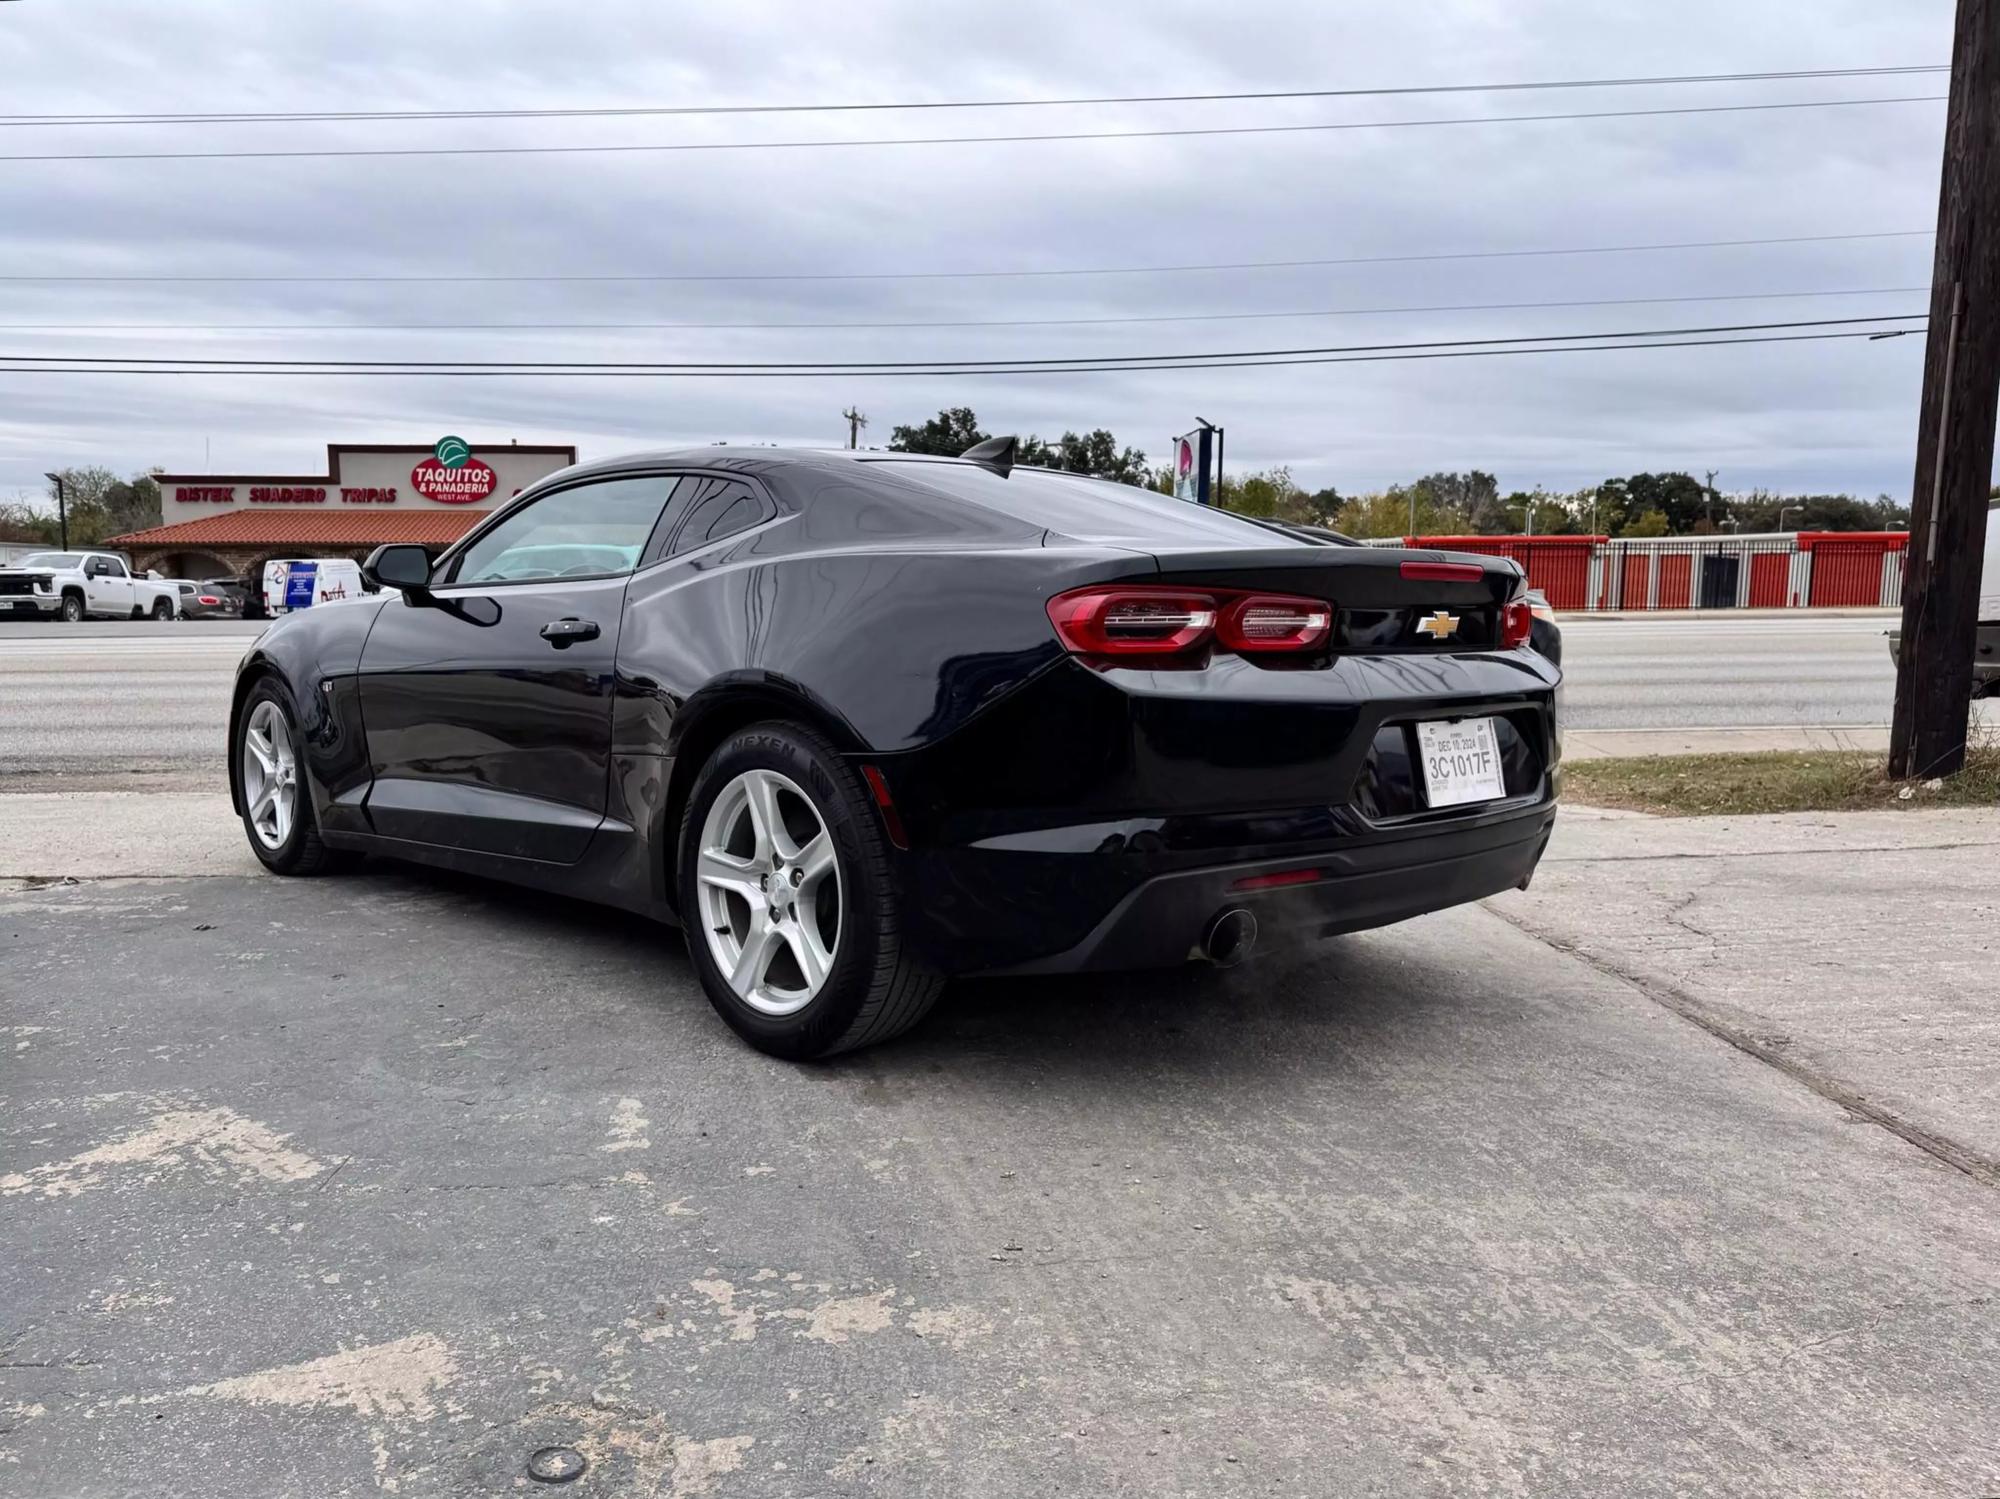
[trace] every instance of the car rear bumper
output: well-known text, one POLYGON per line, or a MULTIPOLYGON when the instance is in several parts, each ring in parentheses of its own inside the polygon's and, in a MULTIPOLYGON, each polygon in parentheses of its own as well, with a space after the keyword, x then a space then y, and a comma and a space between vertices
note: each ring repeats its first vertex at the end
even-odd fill
POLYGON ((905 942, 945 973, 1106 969, 1181 961, 1217 912, 1251 893, 1267 939, 1283 931, 1310 935, 1380 925, 1518 885, 1535 866, 1560 788, 1559 671, 1535 652, 1343 657, 1324 670, 1278 671, 1220 659, 1201 671, 1094 671, 1067 662, 985 711, 951 740, 907 756, 876 757, 909 846, 897 861, 905 894, 905 942), (1503 774, 1501 799, 1460 807, 1432 808, 1419 762, 1420 723, 1482 716, 1493 719, 1503 774), (1239 881, 1316 870, 1312 883, 1241 893, 1239 881))
POLYGON ((1255 918, 1256 948, 1263 949, 1382 926, 1527 885, 1548 843, 1556 812, 1554 802, 1542 802, 1501 820, 1386 841, 1331 848, 1308 856, 1227 864, 1154 876, 1135 887, 1079 941, 1061 951, 989 972, 1016 974, 1046 974, 1170 967, 1201 956, 1204 937, 1223 913, 1241 910, 1255 918), (1264 880, 1308 877, 1312 883, 1260 885, 1264 880))

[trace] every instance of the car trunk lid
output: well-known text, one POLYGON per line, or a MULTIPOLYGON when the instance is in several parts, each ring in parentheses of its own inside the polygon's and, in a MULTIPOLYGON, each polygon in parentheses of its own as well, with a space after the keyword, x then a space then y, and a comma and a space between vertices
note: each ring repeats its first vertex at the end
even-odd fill
POLYGON ((1500 648, 1502 641, 1502 607, 1522 585, 1519 569, 1507 559, 1396 548, 1378 548, 1332 543, 1245 549, 1154 548, 1150 553, 1159 570, 1150 582, 1299 596, 1328 602, 1334 609, 1333 649, 1340 652, 1398 653, 1500 648))

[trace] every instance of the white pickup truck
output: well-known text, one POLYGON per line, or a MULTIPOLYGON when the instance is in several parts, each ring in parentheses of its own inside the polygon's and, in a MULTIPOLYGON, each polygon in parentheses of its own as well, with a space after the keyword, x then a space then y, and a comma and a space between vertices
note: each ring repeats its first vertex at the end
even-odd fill
POLYGON ((50 551, 31 554, 0 570, 0 616, 55 615, 68 622, 92 616, 168 620, 178 614, 178 591, 172 583, 134 576, 124 558, 112 553, 89 551, 50 551))

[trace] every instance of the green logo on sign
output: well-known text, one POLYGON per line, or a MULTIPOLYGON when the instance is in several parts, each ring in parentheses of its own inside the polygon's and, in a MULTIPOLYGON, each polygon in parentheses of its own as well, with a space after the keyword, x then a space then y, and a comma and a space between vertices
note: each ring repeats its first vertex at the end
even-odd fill
POLYGON ((455 436, 445 436, 437 442, 434 449, 435 458, 448 469, 456 470, 465 466, 471 457, 470 447, 463 439, 455 436))

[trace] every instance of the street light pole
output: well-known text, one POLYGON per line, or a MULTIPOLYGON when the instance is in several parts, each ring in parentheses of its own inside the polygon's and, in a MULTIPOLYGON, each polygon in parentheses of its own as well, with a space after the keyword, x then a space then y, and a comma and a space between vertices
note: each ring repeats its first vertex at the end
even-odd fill
POLYGON ((1787 513, 1794 511, 1803 512, 1803 505, 1785 505, 1780 507, 1778 515, 1776 529, 1781 532, 1785 530, 1785 517, 1787 513))
POLYGON ((68 551, 65 484, 62 474, 48 471, 44 476, 54 485, 58 502, 59 522, 59 548, 64 551, 68 551))

